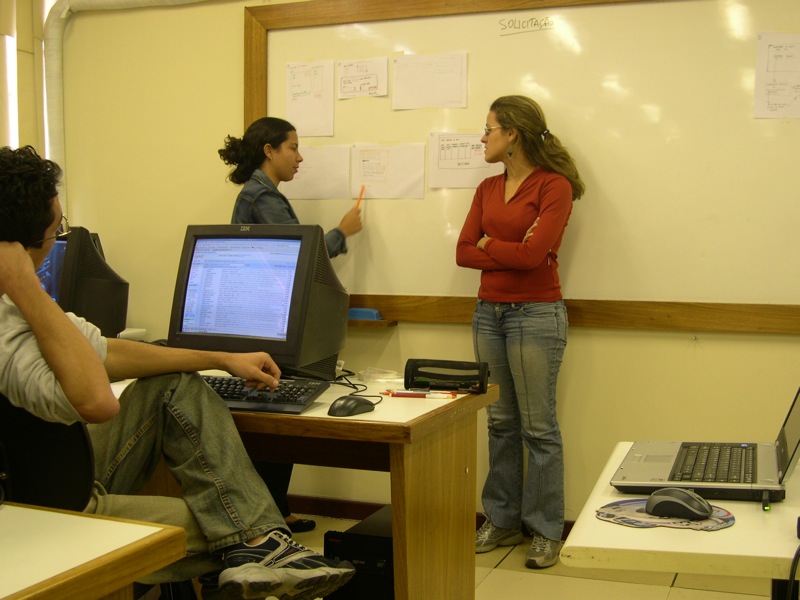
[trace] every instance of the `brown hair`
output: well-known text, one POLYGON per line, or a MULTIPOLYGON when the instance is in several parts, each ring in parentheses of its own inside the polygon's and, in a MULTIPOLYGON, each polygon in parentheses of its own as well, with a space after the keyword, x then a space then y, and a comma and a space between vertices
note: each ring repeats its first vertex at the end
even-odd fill
POLYGON ((521 150, 532 163, 546 170, 563 175, 571 183, 573 200, 580 198, 584 194, 585 188, 571 155, 556 136, 548 130, 543 110, 535 101, 525 96, 517 95, 499 97, 492 103, 490 110, 495 113, 498 122, 504 129, 513 128, 518 131, 521 150))

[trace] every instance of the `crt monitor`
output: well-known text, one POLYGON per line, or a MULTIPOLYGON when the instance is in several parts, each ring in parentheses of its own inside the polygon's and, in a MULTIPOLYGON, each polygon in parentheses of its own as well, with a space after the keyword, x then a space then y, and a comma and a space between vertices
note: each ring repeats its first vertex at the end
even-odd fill
POLYGON ((168 340, 170 346, 207 350, 238 352, 264 351, 270 354, 285 375, 328 380, 335 379, 338 354, 344 346, 347 328, 349 295, 338 279, 328 256, 322 229, 316 225, 282 224, 254 225, 195 225, 187 228, 178 269, 170 321, 168 340))
POLYGON ((117 337, 126 326, 129 284, 106 263, 99 245, 99 237, 82 227, 72 227, 68 236, 56 239, 53 247, 38 272, 43 287, 64 311, 74 313, 97 326, 105 337, 117 337))

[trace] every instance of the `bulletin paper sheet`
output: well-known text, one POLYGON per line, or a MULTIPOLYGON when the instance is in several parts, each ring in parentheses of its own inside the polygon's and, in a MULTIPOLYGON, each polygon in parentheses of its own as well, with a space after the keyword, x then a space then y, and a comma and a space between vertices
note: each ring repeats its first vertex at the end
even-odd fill
POLYGON ((295 126, 300 137, 319 136, 334 136, 334 64, 332 60, 288 63, 286 67, 286 106, 287 120, 295 126))
POLYGON ((754 108, 754 117, 759 118, 800 118, 800 34, 772 33, 760 33, 758 38, 754 108))
POLYGON ((467 52, 454 52, 434 55, 407 55, 395 57, 393 62, 394 68, 392 106, 394 110, 428 108, 465 108, 467 104, 467 52))
POLYGON ((353 145, 351 156, 351 193, 355 197, 359 194, 361 186, 365 186, 364 198, 422 199, 424 195, 424 164, 425 144, 400 144, 398 145, 353 145))
POLYGON ((474 188, 486 178, 503 172, 503 163, 486 163, 484 156, 484 146, 481 142, 482 134, 436 133, 431 133, 429 140, 428 162, 429 172, 429 188, 474 188))

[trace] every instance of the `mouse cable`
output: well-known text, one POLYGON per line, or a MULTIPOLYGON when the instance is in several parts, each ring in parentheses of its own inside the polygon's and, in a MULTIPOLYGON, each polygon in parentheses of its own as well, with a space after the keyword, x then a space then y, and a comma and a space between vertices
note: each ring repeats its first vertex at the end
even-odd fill
POLYGON ((793 600, 792 595, 798 566, 798 562, 800 562, 800 547, 799 545, 795 552, 791 565, 787 587, 786 600, 793 600))
POLYGON ((366 384, 355 383, 351 381, 346 375, 343 375, 338 377, 333 381, 331 383, 338 385, 360 392, 366 390, 367 388, 366 384))
POLYGON ((379 394, 361 394, 367 390, 369 386, 363 383, 355 383, 351 381, 346 377, 339 377, 334 383, 354 390, 354 394, 368 399, 373 398, 377 400, 372 402, 374 406, 383 401, 383 396, 379 394))
POLYGON ((348 377, 354 376, 356 372, 350 371, 352 370, 341 369, 341 374, 336 376, 335 380, 343 379, 349 382, 348 377))

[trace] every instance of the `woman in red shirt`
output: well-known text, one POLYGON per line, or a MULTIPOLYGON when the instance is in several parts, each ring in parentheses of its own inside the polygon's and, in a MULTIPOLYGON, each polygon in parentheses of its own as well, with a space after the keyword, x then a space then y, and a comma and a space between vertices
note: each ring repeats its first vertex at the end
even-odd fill
POLYGON ((556 382, 567 339, 568 320, 559 282, 557 255, 574 201, 581 197, 585 188, 569 153, 547 127, 540 105, 525 96, 506 96, 497 99, 489 109, 483 141, 487 163, 504 162, 505 173, 485 179, 478 187, 457 244, 457 265, 481 270, 481 281, 473 322, 473 338, 477 360, 489 363, 492 381, 500 385, 500 399, 487 407, 489 438, 489 471, 481 497, 487 519, 476 534, 476 553, 487 552, 497 547, 522 543, 524 528, 534 536, 525 561, 529 568, 545 568, 557 563, 564 520, 563 448, 556 412, 556 382), (528 467, 524 477, 523 461, 527 452, 528 467))

